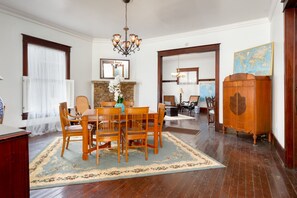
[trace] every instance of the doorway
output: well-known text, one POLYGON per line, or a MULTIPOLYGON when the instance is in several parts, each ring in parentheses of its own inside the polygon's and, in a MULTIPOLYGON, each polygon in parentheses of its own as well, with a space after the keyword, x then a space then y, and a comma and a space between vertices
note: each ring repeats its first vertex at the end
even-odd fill
POLYGON ((220 64, 219 66, 220 52, 220 43, 215 44, 205 45, 184 48, 172 49, 168 50, 158 51, 158 102, 162 102, 163 83, 163 74, 162 76, 163 68, 163 58, 165 57, 179 55, 194 53, 215 52, 215 105, 216 103, 215 110, 215 131, 219 131, 222 128, 220 123, 219 122, 219 77, 220 71, 219 73, 220 64))

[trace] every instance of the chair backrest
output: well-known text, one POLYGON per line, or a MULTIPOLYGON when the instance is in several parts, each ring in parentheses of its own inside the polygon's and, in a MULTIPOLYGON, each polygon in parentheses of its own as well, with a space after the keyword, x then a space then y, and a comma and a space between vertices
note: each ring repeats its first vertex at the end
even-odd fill
POLYGON ((76 104, 75 109, 76 113, 81 115, 82 114, 88 109, 92 108, 90 107, 88 98, 85 96, 77 96, 76 99, 76 104))
POLYGON ((134 105, 134 101, 124 101, 123 103, 126 109, 127 108, 135 106, 134 105))
POLYGON ((196 95, 192 95, 189 97, 189 101, 190 103, 193 102, 197 102, 197 105, 200 97, 201 96, 196 95))
POLYGON ((96 129, 99 133, 101 136, 118 135, 119 138, 120 136, 121 125, 120 118, 121 110, 120 108, 116 108, 110 107, 109 108, 105 107, 98 107, 100 108, 96 108, 96 129))
POLYGON ((159 103, 158 106, 158 123, 160 127, 160 130, 162 130, 163 124, 165 113, 165 104, 161 103, 159 103))
POLYGON ((127 108, 125 109, 126 117, 126 133, 133 134, 133 133, 146 132, 148 131, 148 117, 149 107, 130 107, 132 108, 127 108))
POLYGON ((68 119, 67 114, 68 109, 67 106, 67 102, 64 102, 60 103, 59 107, 59 111, 60 117, 61 127, 64 134, 65 128, 66 126, 70 126, 70 123, 68 119))
POLYGON ((164 101, 163 101, 166 106, 176 106, 175 100, 175 96, 173 95, 164 95, 164 101))
POLYGON ((100 102, 100 107, 114 107, 116 103, 115 101, 107 101, 109 102, 105 101, 101 101, 103 102, 100 102))
POLYGON ((205 97, 206 102, 207 106, 207 109, 214 109, 215 103, 215 98, 213 97, 205 97))

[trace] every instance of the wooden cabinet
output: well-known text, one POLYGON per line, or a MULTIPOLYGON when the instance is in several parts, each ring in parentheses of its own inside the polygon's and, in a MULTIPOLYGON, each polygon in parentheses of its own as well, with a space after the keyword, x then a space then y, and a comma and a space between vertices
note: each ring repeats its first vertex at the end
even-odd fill
POLYGON ((30 133, 21 130, 6 126, 0 125, 0 178, 0 197, 20 197, 24 198, 29 197, 29 167, 28 144, 28 134, 30 133))
POLYGON ((241 74, 235 74, 228 76, 224 79, 223 86, 223 132, 225 132, 227 127, 234 128, 237 132, 240 131, 248 133, 253 134, 254 144, 256 144, 257 135, 267 133, 269 136, 269 142, 271 141, 272 119, 272 101, 271 82, 270 77, 266 76, 255 76, 251 74, 239 73, 241 74))

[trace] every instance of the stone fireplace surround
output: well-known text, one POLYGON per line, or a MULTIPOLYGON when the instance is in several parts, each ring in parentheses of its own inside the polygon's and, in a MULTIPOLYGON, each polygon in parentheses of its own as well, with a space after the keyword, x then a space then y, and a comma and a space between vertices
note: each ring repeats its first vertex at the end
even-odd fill
MULTIPOLYGON (((94 108, 99 107, 101 101, 114 101, 114 97, 113 93, 110 93, 108 87, 110 81, 97 80, 93 80, 95 81, 92 81, 93 87, 93 94, 94 108)), ((136 82, 130 81, 125 81, 121 82, 121 91, 125 100, 130 101, 134 101, 134 88, 136 84, 136 82)))

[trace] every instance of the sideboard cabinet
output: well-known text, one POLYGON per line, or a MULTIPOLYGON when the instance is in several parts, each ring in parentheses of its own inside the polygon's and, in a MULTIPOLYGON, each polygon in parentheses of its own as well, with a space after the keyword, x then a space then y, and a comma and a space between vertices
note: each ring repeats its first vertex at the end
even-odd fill
POLYGON ((1 161, 0 166, 0 197, 16 197, 29 198, 29 167, 28 144, 28 137, 29 133, 22 130, 0 124, 0 157, 1 161))
POLYGON ((256 144, 257 135, 262 134, 268 134, 268 138, 269 142, 271 141, 272 119, 272 101, 271 80, 269 76, 255 76, 251 74, 240 73, 227 76, 224 80, 223 85, 223 132, 225 133, 227 127, 233 128, 237 132, 243 132, 253 134, 253 143, 256 144))

